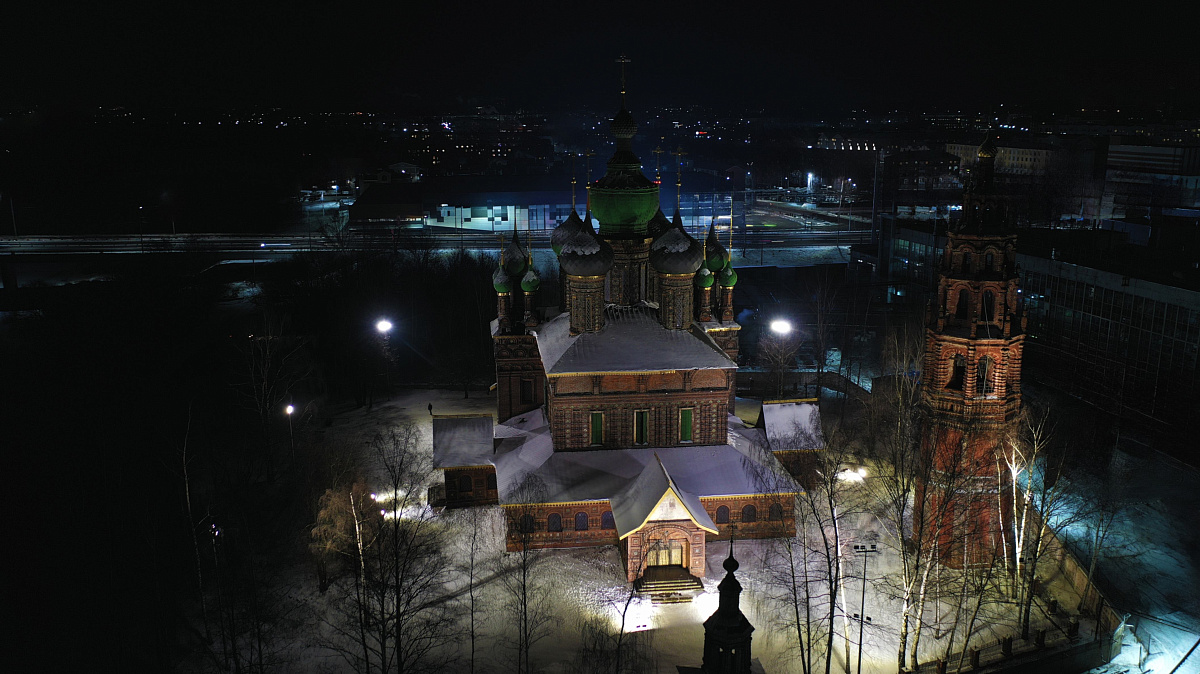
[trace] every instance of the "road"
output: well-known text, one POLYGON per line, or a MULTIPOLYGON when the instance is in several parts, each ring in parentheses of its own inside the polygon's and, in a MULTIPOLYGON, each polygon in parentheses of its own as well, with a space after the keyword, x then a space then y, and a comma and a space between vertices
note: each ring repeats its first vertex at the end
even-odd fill
MULTIPOLYGON (((497 250, 500 238, 510 236, 511 231, 495 232, 428 227, 425 231, 411 229, 395 236, 389 231, 354 233, 335 239, 318 233, 300 234, 202 234, 106 235, 102 236, 62 235, 0 237, 0 255, 18 255, 22 256, 166 253, 176 252, 215 253, 260 259, 304 252, 355 252, 421 248, 465 248, 471 250, 497 250)), ((783 248, 864 244, 870 242, 870 232, 865 230, 846 231, 821 228, 809 231, 779 227, 752 228, 734 233, 734 246, 740 248, 758 248, 763 246, 783 248)), ((531 233, 523 231, 519 234, 524 242, 529 235, 535 248, 549 248, 549 230, 536 230, 531 233)))

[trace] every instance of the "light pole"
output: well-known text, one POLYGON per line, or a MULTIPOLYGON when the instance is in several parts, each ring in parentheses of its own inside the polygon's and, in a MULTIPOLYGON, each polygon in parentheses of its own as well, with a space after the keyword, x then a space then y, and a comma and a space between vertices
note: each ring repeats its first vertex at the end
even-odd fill
POLYGON ((293 463, 295 458, 294 445, 294 440, 292 416, 295 410, 294 406, 292 404, 288 404, 284 410, 288 420, 289 432, 289 441, 293 463))
POLYGON ((389 334, 394 325, 386 318, 380 318, 375 325, 376 330, 381 336, 384 361, 385 377, 385 386, 390 399, 390 370, 389 365, 388 342, 389 334))
POLYGON ((864 564, 861 596, 860 601, 860 607, 859 622, 860 626, 858 648, 858 661, 857 670, 859 674, 863 673, 862 672, 863 632, 864 622, 870 622, 871 618, 865 615, 865 592, 867 580, 867 565, 870 554, 879 552, 876 544, 864 545, 856 544, 853 546, 855 554, 863 553, 864 564))
POLYGON ((777 396, 782 397, 783 395, 785 373, 791 369, 794 364, 795 355, 792 348, 791 338, 792 328, 790 321, 783 319, 773 319, 769 324, 769 328, 773 334, 774 340, 773 351, 775 347, 779 351, 772 356, 773 367, 778 367, 777 390, 777 396))

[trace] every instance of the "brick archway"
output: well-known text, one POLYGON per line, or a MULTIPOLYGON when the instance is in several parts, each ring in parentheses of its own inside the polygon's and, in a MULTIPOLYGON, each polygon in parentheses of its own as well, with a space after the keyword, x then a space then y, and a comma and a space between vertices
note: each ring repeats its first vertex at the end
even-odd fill
POLYGON ((679 566, 693 576, 704 576, 704 558, 705 532, 689 520, 667 522, 649 522, 641 529, 631 534, 625 539, 622 548, 629 582, 635 582, 650 566, 679 566))

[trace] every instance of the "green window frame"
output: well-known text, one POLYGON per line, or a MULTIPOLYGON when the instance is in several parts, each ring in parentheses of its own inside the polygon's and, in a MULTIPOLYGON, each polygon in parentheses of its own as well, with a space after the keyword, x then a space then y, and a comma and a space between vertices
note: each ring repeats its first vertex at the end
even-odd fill
POLYGON ((680 422, 680 443, 689 443, 693 441, 693 408, 685 408, 680 410, 679 416, 680 422))
POLYGON ((594 411, 590 413, 589 429, 590 437, 590 443, 593 445, 599 445, 603 444, 604 438, 604 412, 594 411))
POLYGON ((634 410, 633 444, 638 445, 644 445, 648 444, 649 410, 634 410))

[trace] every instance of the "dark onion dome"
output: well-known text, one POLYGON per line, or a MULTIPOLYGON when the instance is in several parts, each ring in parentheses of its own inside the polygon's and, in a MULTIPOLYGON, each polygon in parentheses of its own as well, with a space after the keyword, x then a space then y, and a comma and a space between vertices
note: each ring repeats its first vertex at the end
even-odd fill
POLYGON ((727 263, 725 267, 717 275, 717 279, 721 286, 727 288, 731 288, 735 286, 738 280, 737 274, 730 263, 727 263))
POLYGON ((638 129, 637 123, 627 109, 622 107, 610 124, 610 130, 614 137, 620 139, 631 139, 635 136, 638 129))
POLYGON ((501 265, 510 277, 520 277, 525 271, 527 267, 527 253, 518 240, 517 234, 514 228, 511 242, 503 251, 501 255, 501 265))
POLYGON ((983 143, 979 146, 977 154, 978 158, 995 158, 997 153, 997 147, 994 140, 994 135, 990 132, 989 132, 983 143))
POLYGON ((568 239, 571 234, 581 231, 585 227, 591 229, 590 223, 585 224, 577 212, 573 209, 569 216, 553 230, 550 239, 552 249, 556 255, 560 254, 563 243, 568 239))
POLYGON ((720 271, 725 267, 727 260, 727 251, 721 244, 717 236, 714 223, 710 227, 708 235, 705 244, 705 264, 711 272, 716 273, 720 271))
POLYGON ((613 263, 613 249, 609 243, 597 237, 590 229, 586 229, 570 236, 564 243, 559 258, 560 267, 565 274, 575 276, 601 276, 607 274, 613 263))
POLYGON ((535 292, 540 286, 540 279, 536 271, 531 266, 522 278, 520 284, 523 291, 529 293, 535 292))
POLYGON ((656 239, 664 233, 668 229, 672 227, 672 223, 665 215, 660 207, 654 216, 647 224, 647 235, 653 239, 656 239))
POLYGON ((657 272, 670 274, 693 274, 704 262, 702 245, 683 229, 678 209, 675 215, 675 220, 668 229, 651 243, 649 261, 657 272))
POLYGON ((498 293, 507 293, 511 290, 509 277, 505 272, 503 267, 498 266, 492 277, 494 290, 498 293))
POLYGON ((700 267, 703 261, 703 252, 701 244, 681 229, 671 228, 664 233, 652 243, 649 259, 650 263, 657 272, 672 274, 692 274, 700 267))
POLYGON ((715 278, 711 271, 705 265, 701 265, 694 279, 695 286, 702 289, 712 287, 715 281, 715 278))

